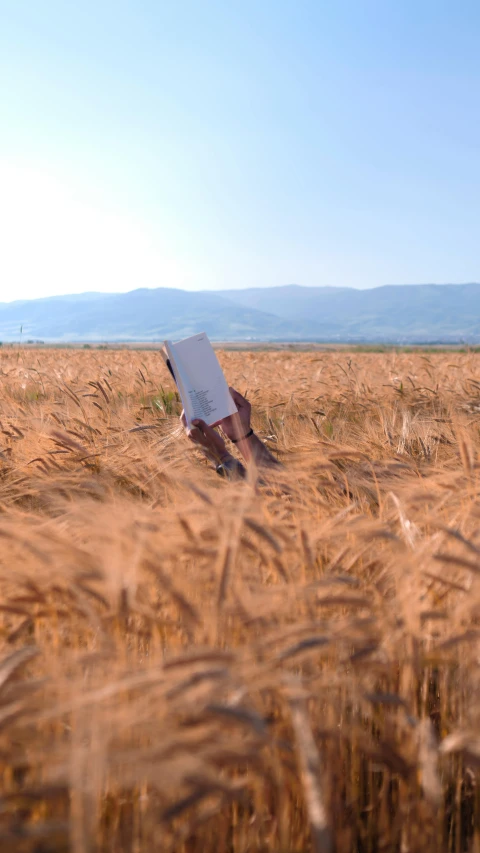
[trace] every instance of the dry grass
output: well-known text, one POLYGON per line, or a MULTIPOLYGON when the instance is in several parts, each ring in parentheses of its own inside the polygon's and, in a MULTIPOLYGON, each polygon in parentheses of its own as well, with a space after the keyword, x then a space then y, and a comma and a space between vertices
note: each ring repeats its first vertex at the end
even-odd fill
POLYGON ((235 853, 250 851, 472 852, 480 850, 478 768, 480 759, 479 646, 480 628, 479 357, 471 354, 220 353, 228 380, 254 401, 256 429, 286 465, 263 483, 231 484, 218 479, 179 433, 174 393, 156 352, 0 350, 1 381, 0 512, 0 678, 0 851, 235 853))

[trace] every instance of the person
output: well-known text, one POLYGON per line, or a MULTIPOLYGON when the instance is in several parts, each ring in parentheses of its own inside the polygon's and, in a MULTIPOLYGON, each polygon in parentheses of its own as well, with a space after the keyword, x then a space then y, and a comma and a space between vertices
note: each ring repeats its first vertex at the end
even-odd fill
POLYGON ((237 446, 247 466, 253 464, 257 467, 271 467, 280 465, 277 460, 254 432, 251 426, 251 405, 249 401, 233 388, 229 388, 230 392, 237 409, 237 413, 223 419, 218 424, 222 434, 201 419, 192 420, 192 426, 188 427, 183 410, 181 416, 181 421, 189 439, 195 444, 201 447, 206 456, 214 463, 217 473, 222 476, 230 478, 243 478, 247 475, 245 466, 232 455, 227 448, 225 438, 237 446))

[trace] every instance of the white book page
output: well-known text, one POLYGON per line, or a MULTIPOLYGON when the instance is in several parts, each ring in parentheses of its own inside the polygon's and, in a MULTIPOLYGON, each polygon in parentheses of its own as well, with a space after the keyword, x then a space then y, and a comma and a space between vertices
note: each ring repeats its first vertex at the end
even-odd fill
POLYGON ((176 357, 174 350, 174 344, 170 341, 165 341, 163 357, 169 360, 171 370, 181 398, 187 422, 189 425, 194 416, 191 412, 189 404, 189 396, 188 392, 189 386, 188 379, 180 359, 176 357))
POLYGON ((203 419, 207 424, 212 425, 224 418, 236 413, 237 409, 230 394, 229 389, 222 370, 215 353, 206 334, 200 333, 177 343, 172 344, 168 342, 172 353, 174 362, 173 367, 178 382, 186 417, 188 423, 197 418, 203 419))

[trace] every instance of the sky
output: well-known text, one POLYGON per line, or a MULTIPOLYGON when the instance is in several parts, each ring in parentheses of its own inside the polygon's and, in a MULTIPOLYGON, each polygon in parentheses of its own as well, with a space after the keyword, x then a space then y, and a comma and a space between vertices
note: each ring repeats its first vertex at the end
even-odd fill
POLYGON ((282 285, 374 287, 382 284, 480 281, 480 104, 479 2, 426 0, 242 0, 81 0, 0 0, 0 301, 97 290, 111 292, 165 286, 194 290, 282 285))

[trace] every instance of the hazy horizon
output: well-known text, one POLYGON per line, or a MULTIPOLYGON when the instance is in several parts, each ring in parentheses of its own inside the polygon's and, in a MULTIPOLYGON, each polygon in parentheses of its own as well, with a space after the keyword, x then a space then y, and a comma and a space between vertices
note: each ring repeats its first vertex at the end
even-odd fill
POLYGON ((460 282, 393 282, 367 287, 355 287, 347 285, 327 285, 301 284, 293 282, 275 285, 276 284, 255 286, 212 288, 204 288, 200 290, 196 288, 189 288, 171 287, 167 285, 157 285, 150 287, 132 287, 125 290, 112 291, 90 290, 71 292, 66 291, 61 293, 20 298, 16 296, 12 299, 2 297, 0 304, 6 304, 44 299, 84 297, 90 295, 118 295, 130 293, 139 290, 153 290, 164 289, 195 293, 207 292, 212 293, 219 292, 234 292, 253 289, 269 289, 285 287, 301 287, 314 288, 319 287, 327 289, 338 290, 350 289, 355 290, 372 290, 387 287, 411 287, 434 286, 440 287, 449 286, 454 286, 480 285, 480 282, 470 281, 460 282))

